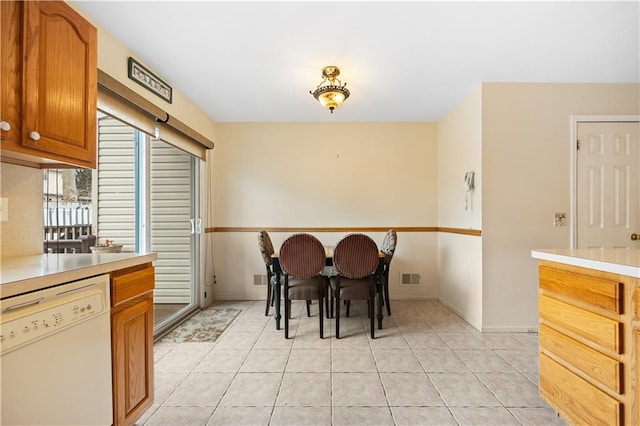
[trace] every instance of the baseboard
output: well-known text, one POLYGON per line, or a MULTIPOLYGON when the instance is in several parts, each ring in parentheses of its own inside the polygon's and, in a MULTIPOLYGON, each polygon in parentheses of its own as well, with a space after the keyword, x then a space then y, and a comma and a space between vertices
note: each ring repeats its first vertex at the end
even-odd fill
MULTIPOLYGON (((428 296, 426 297, 400 297, 392 298, 391 302, 396 301, 419 300, 437 300, 477 330, 483 332, 501 332, 524 333, 538 333, 538 328, 537 324, 533 326, 483 326, 471 320, 446 300, 435 296, 428 296)), ((232 298, 216 297, 216 301, 237 301, 237 298, 232 298)), ((258 299, 242 299, 240 300, 257 301, 265 302, 263 298, 258 299)))
POLYGON ((501 332, 524 333, 537 333, 538 329, 537 325, 529 327, 523 326, 492 326, 482 327, 482 332, 501 332))
POLYGON ((391 302, 395 301, 418 300, 438 300, 438 296, 422 296, 418 297, 396 297, 390 298, 391 302))
POLYGON ((446 300, 441 298, 437 298, 442 304, 464 320, 465 321, 479 331, 483 331, 482 330, 481 324, 478 324, 474 321, 468 318, 465 314, 461 312, 454 306, 446 300))
POLYGON ((457 309, 450 303, 444 299, 439 298, 440 303, 447 307, 479 331, 484 332, 502 332, 525 333, 538 333, 538 328, 537 324, 533 326, 483 326, 472 321, 466 316, 457 309))

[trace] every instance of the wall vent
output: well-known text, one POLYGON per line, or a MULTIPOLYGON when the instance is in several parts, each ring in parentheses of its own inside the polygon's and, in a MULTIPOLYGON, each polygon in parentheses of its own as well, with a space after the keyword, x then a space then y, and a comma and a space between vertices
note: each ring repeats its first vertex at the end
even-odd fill
POLYGON ((253 285, 258 286, 267 285, 268 283, 268 279, 266 274, 261 274, 263 275, 258 274, 254 274, 256 275, 253 275, 253 285))
POLYGON ((420 286, 421 276, 420 274, 412 273, 401 273, 400 280, 400 284, 406 286, 420 286))

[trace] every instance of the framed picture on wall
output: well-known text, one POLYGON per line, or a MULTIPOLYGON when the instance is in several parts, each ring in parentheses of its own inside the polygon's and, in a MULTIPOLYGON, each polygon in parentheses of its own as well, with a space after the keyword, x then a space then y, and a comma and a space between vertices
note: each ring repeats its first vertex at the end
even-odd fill
POLYGON ((162 80, 134 59, 134 58, 130 57, 128 59, 128 77, 139 84, 163 99, 169 103, 172 103, 172 87, 162 80))

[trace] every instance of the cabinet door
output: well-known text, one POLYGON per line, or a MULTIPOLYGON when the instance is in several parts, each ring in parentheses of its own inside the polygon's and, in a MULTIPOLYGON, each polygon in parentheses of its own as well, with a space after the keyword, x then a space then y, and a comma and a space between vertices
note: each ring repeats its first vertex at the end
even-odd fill
POLYGON ((635 418, 632 418, 630 424, 640 424, 640 389, 638 389, 638 385, 640 385, 640 328, 634 330, 635 354, 635 361, 634 365, 636 377, 636 382, 637 386, 632 391, 635 397, 631 399, 632 403, 632 410, 635 414, 634 413, 635 418))
POLYGON ((112 350, 114 406, 114 425, 133 425, 137 419, 153 402, 153 292, 149 292, 119 305, 112 310, 112 350))
POLYGON ((49 154, 45 157, 85 167, 95 168, 97 85, 97 29, 62 1, 24 1, 24 85, 23 89, 24 97, 22 140, 23 145, 49 154))
POLYGON ((22 66, 22 47, 21 16, 22 2, 2 1, 0 5, 0 16, 1 20, 0 33, 0 62, 1 66, 0 75, 2 76, 0 84, 0 120, 2 124, 0 134, 1 148, 5 149, 10 146, 18 146, 21 133, 20 127, 22 123, 21 116, 22 66))

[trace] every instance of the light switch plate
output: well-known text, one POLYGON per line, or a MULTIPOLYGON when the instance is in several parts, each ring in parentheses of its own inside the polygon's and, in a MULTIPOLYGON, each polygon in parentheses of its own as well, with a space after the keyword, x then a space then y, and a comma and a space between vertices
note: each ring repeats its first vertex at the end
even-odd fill
POLYGON ((564 213, 555 213, 554 222, 554 226, 566 226, 566 214, 564 213))
POLYGON ((8 201, 8 197, 0 197, 0 222, 4 222, 8 221, 8 207, 9 209, 8 201))

